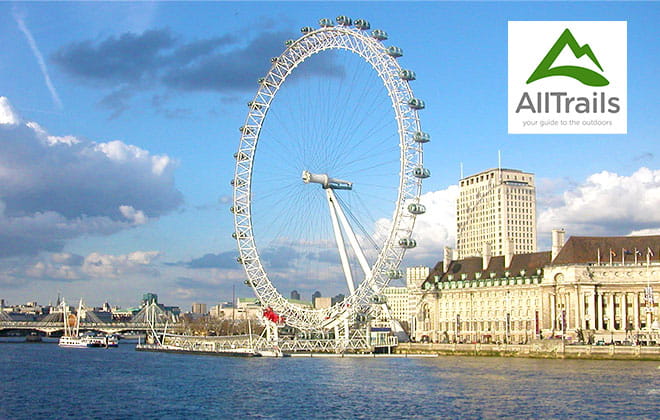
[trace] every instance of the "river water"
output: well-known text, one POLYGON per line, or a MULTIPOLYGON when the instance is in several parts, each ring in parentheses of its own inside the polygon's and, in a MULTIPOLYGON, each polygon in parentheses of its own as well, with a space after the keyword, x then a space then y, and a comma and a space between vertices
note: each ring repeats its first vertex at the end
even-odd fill
POLYGON ((15 419, 67 418, 108 419, 146 418, 151 419, 300 419, 501 418, 613 418, 660 419, 660 362, 560 360, 472 357, 409 358, 240 358, 137 352, 132 344, 122 343, 117 349, 63 349, 52 343, 0 343, 0 418, 15 419))

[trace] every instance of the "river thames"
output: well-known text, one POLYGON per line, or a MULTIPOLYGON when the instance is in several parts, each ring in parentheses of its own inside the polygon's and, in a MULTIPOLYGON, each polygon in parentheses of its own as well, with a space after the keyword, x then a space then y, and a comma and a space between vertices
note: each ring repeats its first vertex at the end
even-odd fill
POLYGON ((660 362, 523 359, 486 357, 388 358, 236 358, 137 352, 132 343, 123 343, 117 349, 63 349, 52 343, 31 344, 0 342, 0 392, 2 396, 0 418, 16 419, 69 418, 101 419, 156 418, 234 419, 239 418, 284 419, 331 418, 335 419, 408 418, 633 418, 658 419, 660 407, 660 362))

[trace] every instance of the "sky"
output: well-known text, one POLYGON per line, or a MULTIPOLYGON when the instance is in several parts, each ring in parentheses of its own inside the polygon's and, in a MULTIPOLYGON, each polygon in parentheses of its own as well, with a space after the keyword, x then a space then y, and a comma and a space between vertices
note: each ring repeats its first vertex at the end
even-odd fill
MULTIPOLYGON (((405 258, 404 265, 433 264, 442 258, 442 246, 455 244, 455 203, 462 164, 464 176, 497 166, 499 150, 503 166, 535 173, 537 186, 539 250, 549 249, 551 228, 565 228, 568 235, 609 235, 660 234, 660 172, 658 139, 660 44, 660 2, 385 2, 42 2, 0 2, 0 215, 0 296, 9 304, 55 301, 58 292, 71 301, 82 297, 91 305, 136 306, 144 292, 157 293, 161 302, 188 310, 192 302, 215 303, 231 300, 234 288, 237 296, 253 297, 243 283, 245 272, 235 261, 237 253, 230 211, 234 158, 246 114, 246 103, 256 94, 256 79, 269 70, 270 58, 283 52, 285 40, 299 38, 301 26, 318 27, 318 18, 342 15, 370 20, 372 27, 387 30, 391 42, 406 51, 399 63, 415 71, 414 92, 427 103, 420 115, 424 130, 432 134, 433 141, 425 146, 424 161, 433 176, 424 182, 422 201, 429 211, 418 220, 415 235, 419 247, 405 258), (620 135, 510 135, 507 131, 507 22, 517 20, 624 20, 628 22, 628 132, 620 135)), ((285 297, 297 287, 308 300, 311 293, 292 272, 280 288, 285 297)), ((330 287, 321 293, 331 296, 338 291, 330 287)))

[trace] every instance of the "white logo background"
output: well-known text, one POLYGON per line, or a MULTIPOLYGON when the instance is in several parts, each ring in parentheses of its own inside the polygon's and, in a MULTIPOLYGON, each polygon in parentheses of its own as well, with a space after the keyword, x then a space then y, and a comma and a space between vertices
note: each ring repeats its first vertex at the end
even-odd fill
POLYGON ((510 134, 627 134, 627 21, 508 21, 508 130, 510 134), (603 69, 602 73, 586 54, 578 59, 566 45, 551 67, 570 65, 588 68, 604 76, 611 83, 602 87, 587 86, 572 77, 562 76, 551 76, 526 84, 526 82, 561 35, 568 28, 580 47, 588 44, 603 69), (595 92, 598 100, 597 112, 577 113, 574 101, 569 112, 556 112, 556 98, 550 97, 550 109, 545 109, 545 92, 566 92, 568 97, 586 97, 592 106, 595 92), (543 98, 542 111, 534 113, 527 109, 516 111, 526 91, 537 108, 537 93, 541 93, 543 98), (607 99, 618 97, 619 112, 609 113, 607 99), (605 112, 601 112, 601 92, 606 96, 605 112))

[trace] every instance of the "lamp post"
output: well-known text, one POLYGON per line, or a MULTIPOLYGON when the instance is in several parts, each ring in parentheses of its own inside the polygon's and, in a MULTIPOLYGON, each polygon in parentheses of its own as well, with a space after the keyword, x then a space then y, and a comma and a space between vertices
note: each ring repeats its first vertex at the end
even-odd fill
POLYGON ((613 332, 611 326, 609 322, 609 318, 607 315, 603 317, 603 319, 605 322, 608 330, 609 328, 611 335, 611 339, 610 344, 613 344, 613 332))
POLYGON ((455 336, 455 341, 457 344, 460 343, 460 314, 457 314, 456 317, 455 336))
POLYGON ((565 347, 566 326, 566 310, 562 310, 561 317, 562 315, 561 323, 562 321, 562 349, 566 348, 565 347))
POLYGON ((505 322, 506 344, 510 344, 511 324, 511 317, 510 290, 506 290, 506 317, 505 322))

